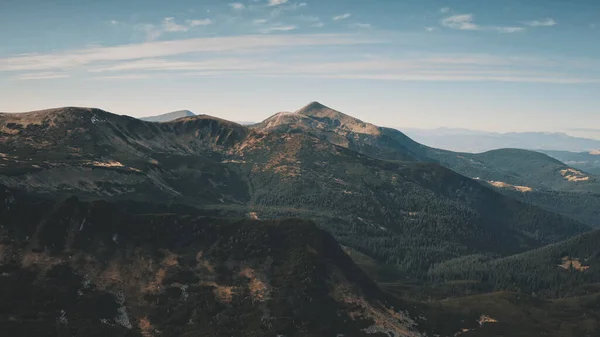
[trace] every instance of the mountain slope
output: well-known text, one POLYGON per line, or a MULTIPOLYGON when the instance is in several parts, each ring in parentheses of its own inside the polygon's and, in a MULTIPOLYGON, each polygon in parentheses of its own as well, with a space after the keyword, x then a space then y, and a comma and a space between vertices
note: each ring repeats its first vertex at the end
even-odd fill
POLYGON ((381 292, 352 262, 331 237, 308 221, 290 219, 277 221, 229 220, 204 217, 197 214, 158 214, 155 205, 139 203, 134 211, 126 203, 80 202, 73 198, 57 203, 32 197, 2 187, 1 192, 0 218, 3 225, 0 231, 0 327, 5 334, 13 336, 46 336, 69 335, 102 336, 188 336, 199 335, 222 336, 333 336, 341 334, 352 336, 388 335, 403 336, 420 336, 408 314, 398 310, 399 302, 386 303, 381 292))
MULTIPOLYGON (((262 218, 299 217, 311 219, 333 234, 340 242, 400 268, 412 276, 426 272, 430 264, 476 253, 492 256, 506 256, 565 239, 590 229, 580 223, 509 199, 477 182, 459 175, 434 163, 380 160, 337 145, 310 132, 287 132, 250 129, 238 124, 207 116, 186 117, 172 122, 156 124, 93 109, 68 108, 51 111, 0 116, 1 145, 0 183, 59 199, 72 195, 87 199, 132 200, 187 204, 223 215, 249 216, 262 218)), ((317 105, 315 109, 304 109, 300 115, 324 119, 318 123, 329 123, 332 116, 345 118, 345 131, 355 139, 354 129, 362 132, 367 145, 357 141, 357 146, 364 151, 370 141, 375 148, 385 141, 372 134, 372 127, 349 117, 332 115, 317 105)))
POLYGON ((490 259, 474 256, 450 261, 434 266, 429 273, 432 278, 447 280, 468 280, 482 282, 482 290, 504 290, 517 291, 538 296, 554 297, 579 296, 596 293, 600 290, 600 243, 600 231, 596 230, 561 242, 513 256, 497 259, 490 259))
POLYGON ((159 115, 155 116, 140 118, 142 120, 152 122, 167 122, 175 120, 180 118, 187 117, 191 117, 196 115, 192 112, 188 110, 178 110, 180 111, 176 111, 159 115))
MULTIPOLYGON (((361 121, 314 102, 294 113, 281 113, 253 126, 254 129, 276 132, 302 132, 375 158, 394 161, 413 161, 437 163, 467 177, 479 180, 486 185, 495 188, 500 192, 530 203, 533 198, 534 204, 554 212, 554 202, 547 202, 546 194, 555 191, 564 192, 565 198, 584 200, 587 194, 600 192, 600 181, 597 177, 575 169, 548 156, 530 151, 507 149, 492 151, 480 154, 459 153, 433 148, 417 143, 398 130, 389 128, 379 127, 361 121), (521 192, 533 192, 543 195, 533 197, 524 193, 514 193, 515 190, 521 192)), ((574 208, 563 208, 565 214, 592 225, 600 224, 600 214, 593 208, 588 208, 585 213, 573 212, 574 208)), ((600 204, 600 198, 594 197, 595 203, 600 204)))

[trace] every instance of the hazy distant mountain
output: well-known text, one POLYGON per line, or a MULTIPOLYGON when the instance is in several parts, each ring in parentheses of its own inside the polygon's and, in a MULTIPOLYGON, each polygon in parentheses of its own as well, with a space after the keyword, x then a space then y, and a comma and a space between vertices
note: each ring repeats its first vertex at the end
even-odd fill
POLYGON ((592 151, 600 149, 600 140, 576 137, 563 133, 528 132, 518 133, 496 133, 463 129, 441 128, 432 130, 416 129, 403 129, 401 130, 416 141, 432 147, 440 148, 454 151, 478 153, 496 149, 507 148, 516 148, 534 150, 551 150, 577 152, 592 151))
POLYGON ((152 122, 167 122, 175 120, 180 118, 187 117, 195 116, 196 115, 192 112, 188 110, 178 110, 180 111, 176 111, 159 115, 155 116, 140 118, 142 120, 152 122))

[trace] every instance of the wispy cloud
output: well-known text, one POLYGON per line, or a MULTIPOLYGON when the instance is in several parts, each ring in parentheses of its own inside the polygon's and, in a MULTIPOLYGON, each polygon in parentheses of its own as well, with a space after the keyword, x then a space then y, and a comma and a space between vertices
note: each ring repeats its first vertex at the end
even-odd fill
POLYGON ((507 33, 514 33, 523 31, 525 29, 522 27, 495 27, 495 28, 498 32, 507 33))
MULTIPOLYGON (((371 34, 352 34, 272 34, 191 39, 171 41, 151 42, 113 47, 97 47, 46 54, 22 55, 0 59, 0 76, 14 80, 59 78, 77 73, 77 78, 111 80, 158 79, 180 77, 224 77, 234 76, 342 79, 355 79, 405 81, 445 81, 466 82, 479 81, 571 84, 578 83, 600 83, 599 60, 586 60, 480 54, 443 54, 432 52, 390 54, 380 47, 389 45, 394 40, 378 39, 371 34)), ((282 32, 295 29, 294 25, 264 25, 273 32, 282 32)))
POLYGON ((322 22, 318 22, 313 24, 310 26, 316 28, 321 28, 325 26, 326 25, 322 22))
POLYGON ((334 16, 332 19, 335 21, 344 20, 350 18, 352 14, 348 13, 344 13, 346 14, 337 15, 339 16, 334 16))
POLYGON ((253 61, 241 58, 217 58, 197 61, 188 61, 165 59, 145 59, 123 62, 108 66, 92 68, 88 70, 93 73, 121 72, 134 71, 158 71, 162 72, 171 71, 205 71, 240 70, 253 69, 258 67, 264 65, 264 61, 253 61))
POLYGON ((365 23, 354 23, 350 26, 353 27, 363 29, 369 29, 373 26, 371 24, 365 23))
POLYGON ((439 9, 440 13, 448 13, 450 10, 450 8, 448 7, 444 7, 439 9))
POLYGON ((297 10, 307 6, 307 3, 305 2, 296 2, 298 3, 293 3, 286 6, 280 7, 281 8, 282 8, 289 11, 297 10))
POLYGON ((35 73, 30 73, 20 74, 13 77, 14 79, 23 80, 37 80, 52 79, 65 78, 69 77, 69 75, 64 73, 52 72, 37 72, 35 73))
POLYGON ((249 58, 225 58, 217 57, 200 61, 182 61, 162 59, 139 60, 122 63, 109 69, 98 69, 97 73, 115 72, 142 71, 145 75, 150 71, 158 77, 171 76, 223 77, 239 75, 261 77, 296 77, 406 81, 508 82, 551 83, 561 84, 600 83, 600 77, 586 76, 578 76, 574 74, 556 72, 553 64, 546 64, 544 60, 536 59, 470 54, 439 55, 433 54, 418 54, 396 58, 378 57, 363 57, 348 61, 338 62, 300 55, 278 59, 267 53, 263 56, 249 58))
POLYGON ((448 17, 441 20, 441 25, 448 28, 460 30, 477 31, 494 31, 502 33, 515 33, 523 31, 525 29, 522 27, 510 26, 485 26, 479 25, 474 22, 474 18, 473 14, 461 14, 448 17))
POLYGON ((124 75, 119 75, 103 76, 99 76, 92 78, 95 80, 131 80, 144 79, 157 78, 157 76, 150 74, 126 74, 124 75))
POLYGON ((270 27, 269 27, 262 30, 261 32, 265 33, 276 32, 283 32, 296 30, 298 27, 294 25, 278 25, 270 27))
POLYGON ((378 39, 348 34, 297 34, 295 35, 251 35, 208 38, 186 39, 170 41, 158 41, 109 47, 99 47, 68 51, 57 53, 18 55, 20 56, 0 58, 0 71, 21 71, 63 69, 89 66, 93 64, 119 61, 172 56, 199 53, 235 53, 252 52, 285 48, 295 48, 313 46, 335 46, 371 44, 381 42, 378 39))
POLYGON ((456 15, 452 16, 442 19, 441 24, 446 27, 454 29, 467 30, 478 30, 480 27, 473 22, 473 14, 462 14, 460 15, 456 15))
POLYGON ((186 20, 182 25, 176 22, 175 18, 171 17, 166 17, 159 25, 149 24, 139 24, 135 26, 135 29, 142 31, 146 34, 147 40, 153 41, 154 40, 166 33, 181 32, 187 32, 195 27, 211 25, 214 22, 210 19, 186 20))
POLYGON ((246 7, 243 3, 237 2, 235 3, 230 3, 229 6, 234 9, 237 10, 242 10, 246 8, 246 7))
POLYGON ((545 18, 547 19, 540 20, 536 20, 524 22, 525 25, 533 27, 548 27, 556 25, 558 23, 552 18, 545 18))
POLYGON ((428 32, 433 32, 435 29, 435 27, 425 27, 425 30, 428 32))
POLYGON ((268 6, 278 6, 284 4, 288 2, 288 0, 269 0, 268 2, 268 6))
POLYGON ((253 24, 257 25, 261 25, 266 23, 269 21, 265 19, 255 19, 254 21, 253 19, 253 24))

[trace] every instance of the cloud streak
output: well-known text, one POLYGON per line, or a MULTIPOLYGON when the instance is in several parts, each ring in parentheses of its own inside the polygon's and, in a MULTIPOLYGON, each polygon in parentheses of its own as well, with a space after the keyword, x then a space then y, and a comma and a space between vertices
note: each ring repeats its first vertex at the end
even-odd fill
POLYGON ((547 18, 543 20, 536 20, 524 22, 525 25, 532 27, 550 27, 556 25, 557 23, 554 19, 550 18, 547 18))
POLYGON ((346 14, 337 15, 339 16, 334 16, 332 19, 335 21, 345 20, 351 17, 353 15, 349 13, 344 13, 346 14))
MULTIPOLYGON (((387 46, 392 40, 378 39, 358 34, 293 34, 253 35, 152 42, 111 47, 95 47, 58 53, 19 55, 0 59, 0 76, 15 80, 25 80, 63 78, 72 75, 75 79, 126 80, 182 77, 222 77, 235 76, 272 77, 312 77, 316 78, 412 81, 481 81, 573 84, 580 83, 600 83, 600 72, 594 71, 600 64, 595 60, 553 59, 538 57, 498 56, 483 54, 443 54, 431 52, 390 55, 378 48, 387 46)), ((294 30, 294 25, 276 25, 268 28, 274 32, 294 30)))
POLYGON ((261 77, 305 77, 339 79, 353 79, 403 81, 443 81, 472 82, 477 81, 504 82, 551 83, 561 84, 600 83, 600 77, 586 76, 579 76, 575 74, 556 72, 554 64, 546 64, 537 59, 502 57, 483 55, 457 54, 459 55, 416 55, 399 58, 390 58, 372 57, 343 62, 326 61, 318 59, 307 61, 304 54, 293 58, 274 59, 268 55, 245 58, 215 58, 198 61, 186 61, 162 59, 149 59, 126 62, 107 68, 98 68, 93 71, 98 74, 113 73, 136 72, 147 75, 152 72, 158 79, 167 76, 181 76, 202 77, 209 73, 211 77, 224 77, 238 75, 261 77))
MULTIPOLYGON (((203 53, 234 53, 253 52, 278 49, 282 50, 301 47, 359 45, 381 43, 381 40, 348 34, 299 34, 295 35, 253 35, 207 38, 187 39, 171 41, 157 41, 111 47, 99 47, 68 51, 60 53, 36 54, 31 54, 5 58, 0 58, 0 71, 29 71, 76 68, 88 66, 95 63, 141 59, 203 53)), ((291 28, 283 26, 283 30, 291 28)))
POLYGON ((442 19, 440 23, 443 26, 452 29, 470 31, 494 31, 502 33, 515 33, 519 32, 524 31, 524 27, 508 26, 482 26, 475 23, 473 14, 459 14, 442 19))
POLYGON ((37 72, 35 73, 26 73, 17 75, 13 77, 14 79, 23 80, 39 80, 54 79, 65 78, 69 77, 69 75, 64 73, 52 72, 37 72))
POLYGON ((284 4, 288 2, 288 0, 269 0, 268 2, 268 6, 272 7, 274 6, 278 6, 284 4))
POLYGON ((183 32, 187 32, 195 27, 211 25, 214 22, 210 19, 187 20, 182 25, 176 22, 175 18, 171 17, 166 17, 159 25, 149 24, 140 24, 135 26, 135 29, 144 32, 146 35, 147 40, 152 41, 158 38, 166 33, 183 32))

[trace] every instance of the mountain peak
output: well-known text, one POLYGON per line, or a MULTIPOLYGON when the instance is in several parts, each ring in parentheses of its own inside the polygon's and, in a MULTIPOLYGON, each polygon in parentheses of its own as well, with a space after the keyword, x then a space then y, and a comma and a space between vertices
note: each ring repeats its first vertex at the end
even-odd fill
POLYGON ((318 102, 314 101, 294 113, 300 115, 319 120, 323 122, 325 118, 328 124, 336 129, 358 133, 375 135, 379 133, 378 127, 372 124, 366 123, 356 118, 328 107, 318 102))
POLYGON ((174 111, 172 112, 150 117, 140 118, 145 121, 156 122, 166 122, 175 120, 180 118, 187 117, 195 116, 196 115, 192 112, 188 110, 177 110, 179 111, 174 111))
POLYGON ((316 101, 313 101, 308 104, 295 112, 299 114, 312 117, 330 117, 334 113, 341 114, 341 113, 330 108, 316 101))

